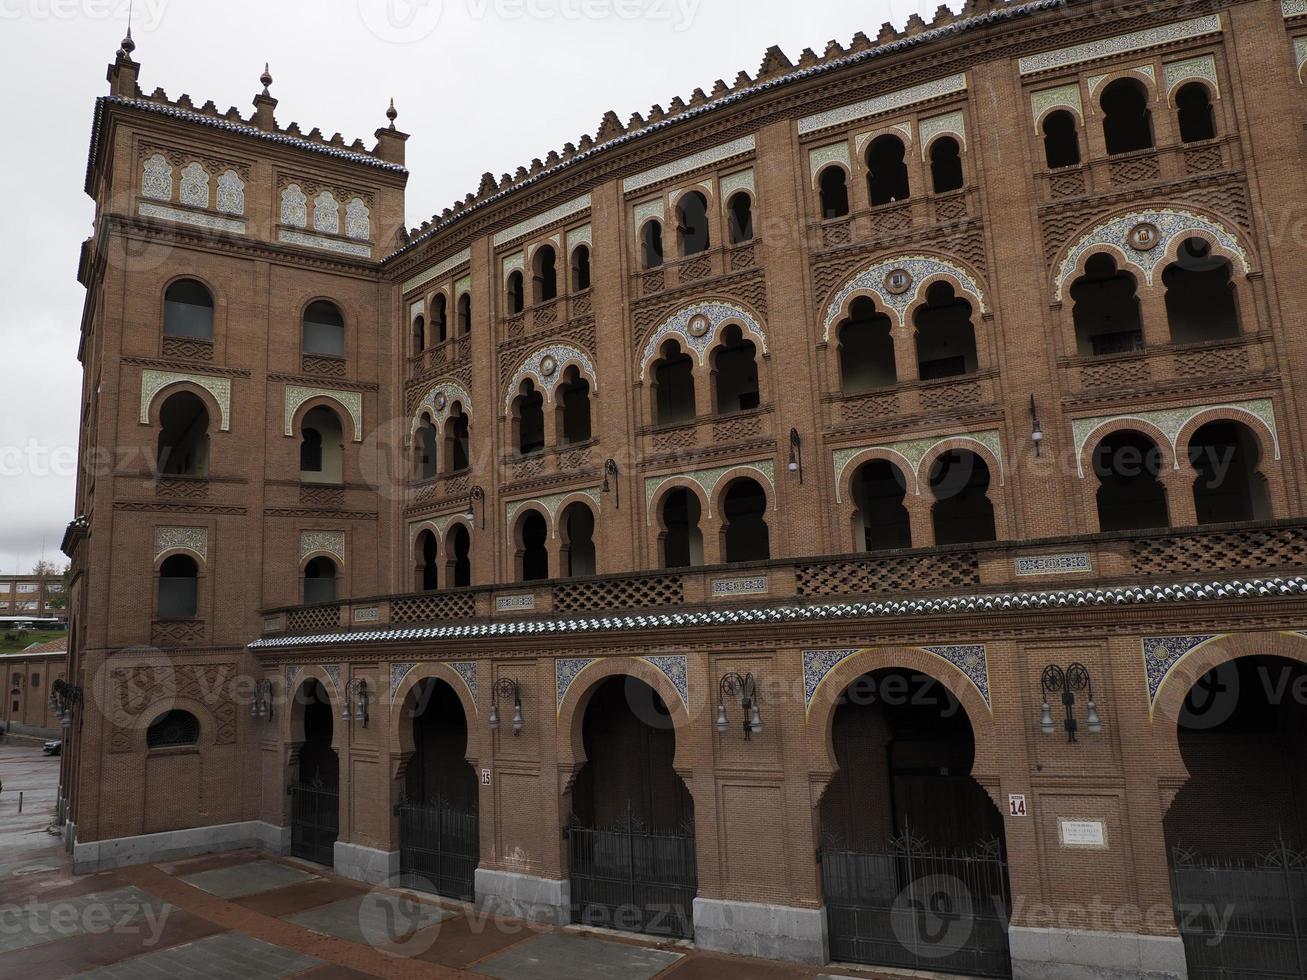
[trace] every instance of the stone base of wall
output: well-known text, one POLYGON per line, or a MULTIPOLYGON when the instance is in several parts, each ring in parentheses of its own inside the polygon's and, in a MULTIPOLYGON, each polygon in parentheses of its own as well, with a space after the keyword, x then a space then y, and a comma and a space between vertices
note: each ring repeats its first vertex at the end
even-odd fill
POLYGON ((570 880, 549 879, 495 870, 477 869, 475 873, 475 891, 477 907, 493 914, 555 925, 567 925, 571 920, 570 880))
POLYGON ((1187 969, 1183 944, 1179 938, 1076 930, 1011 927, 1009 932, 1014 980, 1044 980, 1055 975, 1061 980, 1187 980, 1187 969))
POLYGON ((22 724, 11 721, 7 723, 7 735, 38 740, 43 742, 62 737, 62 730, 57 728, 46 728, 22 724))
POLYGON ((334 872, 342 876, 372 885, 392 883, 399 875, 400 867, 400 852, 385 852, 355 844, 337 841, 334 846, 334 872))
POLYGON ((259 821, 237 823, 90 842, 79 842, 73 837, 73 864, 75 873, 90 873, 128 865, 176 860, 207 854, 250 848, 258 848, 280 856, 289 852, 290 828, 276 826, 259 821))
POLYGON ((695 945, 700 948, 765 959, 782 960, 806 964, 822 965, 830 961, 826 915, 824 909, 805 909, 785 906, 696 898, 693 903, 695 945))

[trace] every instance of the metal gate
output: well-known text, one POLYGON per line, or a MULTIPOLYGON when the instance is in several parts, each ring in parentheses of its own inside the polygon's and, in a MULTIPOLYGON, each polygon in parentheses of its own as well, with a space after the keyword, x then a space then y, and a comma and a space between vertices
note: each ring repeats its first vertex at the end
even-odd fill
POLYGON ((479 818, 477 809, 458 809, 443 799, 419 804, 402 799, 394 810, 400 821, 400 869, 404 885, 457 900, 474 901, 474 880, 480 857, 479 818))
POLYGON ((337 787, 328 787, 318 779, 309 784, 294 784, 288 787, 291 803, 291 855, 329 867, 334 866, 334 845, 338 836, 339 818, 339 795, 337 787))
POLYGON ((1307 976, 1307 851, 1295 850, 1282 843, 1269 853, 1253 859, 1223 860, 1203 857, 1188 849, 1173 847, 1171 871, 1176 920, 1184 944, 1190 980, 1228 980, 1235 977, 1296 978, 1307 976))
POLYGON ((1012 975, 1008 938, 1010 907, 1007 867, 997 840, 973 849, 934 849, 907 835, 892 839, 883 851, 870 852, 826 848, 819 853, 833 961, 992 977, 1006 977, 1012 975))
POLYGON ((690 939, 693 935, 692 904, 697 892, 697 872, 694 831, 692 826, 677 832, 653 832, 644 830, 636 820, 627 819, 613 828, 602 829, 571 825, 566 830, 570 843, 570 875, 573 921, 581 924, 668 937, 690 939))

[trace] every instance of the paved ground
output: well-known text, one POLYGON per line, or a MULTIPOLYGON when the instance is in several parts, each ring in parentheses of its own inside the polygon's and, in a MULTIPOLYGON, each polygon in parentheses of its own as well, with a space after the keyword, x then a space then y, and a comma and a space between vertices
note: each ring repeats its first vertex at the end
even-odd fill
MULTIPOLYGON (((5 741, 0 748, 0 977, 40 980, 77 976, 121 980, 176 980, 295 977, 328 980, 368 977, 420 978, 485 977, 520 980, 826 980, 830 972, 699 952, 685 945, 543 927, 486 916, 462 905, 384 889, 370 889, 311 865, 244 852, 77 877, 71 874, 57 839, 44 832, 52 816, 58 760, 45 760, 36 748, 5 741), (25 792, 22 816, 17 815, 17 791, 25 792)), ((849 970, 838 977, 872 978, 870 973, 849 970)))

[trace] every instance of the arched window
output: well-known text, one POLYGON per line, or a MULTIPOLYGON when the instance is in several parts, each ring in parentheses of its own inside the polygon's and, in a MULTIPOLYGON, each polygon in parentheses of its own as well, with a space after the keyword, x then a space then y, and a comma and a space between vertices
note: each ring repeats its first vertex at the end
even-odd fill
POLYGON ((516 430, 516 441, 518 452, 523 455, 539 451, 544 448, 544 431, 543 396, 535 387, 534 382, 528 378, 522 382, 519 395, 514 402, 514 422, 516 430))
POLYGON ((874 551, 912 547, 909 516, 905 503, 907 483, 900 469, 889 461, 877 459, 863 464, 853 476, 852 491, 857 510, 854 516, 854 539, 859 550, 874 551))
POLYGON ((557 268, 557 255, 553 245, 544 245, 537 249, 533 257, 532 265, 533 277, 533 301, 538 304, 554 300, 558 293, 557 268))
POLYGON ((963 188, 964 178, 959 145, 956 139, 950 136, 942 136, 931 143, 930 154, 933 191, 938 194, 955 191, 963 188))
POLYGON ((329 558, 320 556, 312 559, 305 566, 303 576, 303 603, 310 604, 336 601, 337 593, 337 565, 329 558))
POLYGON ((678 487, 664 495, 660 509, 663 528, 663 566, 668 569, 697 567, 703 564, 703 544, 700 526, 701 506, 698 497, 686 488, 678 487))
POLYGON ((693 370, 693 362, 690 356, 682 351, 678 341, 670 340, 662 346, 660 359, 653 364, 657 424, 672 424, 693 419, 696 413, 693 370))
POLYGON ((451 406, 450 415, 445 424, 445 456, 447 473, 456 473, 470 468, 470 451, 469 420, 461 403, 456 401, 451 406))
POLYGON ((1056 110, 1046 116, 1042 125, 1046 165, 1051 169, 1079 165, 1081 161, 1080 149, 1074 114, 1067 110, 1056 110))
POLYGON ((575 366, 571 366, 565 371, 563 379, 556 392, 555 398, 558 403, 559 427, 562 444, 566 445, 587 442, 592 436, 590 385, 575 366))
POLYGON ((538 512, 533 510, 526 513, 519 524, 518 538, 519 578, 522 582, 543 581, 549 579, 548 553, 546 543, 548 530, 545 518, 538 512))
POLYGON ((435 343, 442 343, 448 339, 447 324, 447 301, 444 293, 438 293, 433 298, 431 308, 433 339, 435 343))
POLYGON ((303 482, 326 484, 339 484, 343 482, 343 433, 340 419, 333 410, 325 406, 316 406, 305 414, 301 427, 300 462, 300 477, 303 482))
POLYGON ((159 409, 160 429, 157 445, 157 466, 159 475, 179 475, 201 477, 208 476, 209 416, 205 404, 197 395, 188 391, 179 391, 168 397, 159 409))
POLYGON ((832 165, 822 170, 819 177, 820 195, 823 219, 828 220, 847 216, 850 210, 848 186, 846 174, 843 167, 832 165))
POLYGON ((956 296, 952 285, 946 282, 937 282, 928 288, 926 304, 918 308, 914 316, 920 380, 930 380, 970 374, 977 372, 976 343, 969 302, 956 296))
POLYGON ((698 190, 683 194, 677 205, 678 233, 681 257, 685 257, 707 251, 710 246, 710 236, 707 199, 698 190))
POLYGON ((955 450, 942 454, 931 466, 930 485, 935 501, 931 510, 936 545, 960 544, 996 540, 996 530, 993 506, 987 495, 991 480, 988 466, 980 456, 968 450, 955 450))
POLYGON ((642 257, 642 264, 644 269, 653 269, 661 267, 664 261, 662 226, 660 222, 655 220, 649 220, 643 227, 641 233, 642 257))
POLYGON ((305 311, 303 318, 302 349, 305 354, 321 355, 343 357, 345 353, 345 330, 344 319, 338 307, 331 302, 319 300, 310 304, 305 311))
POLYGON ((194 559, 187 555, 179 554, 166 558, 160 566, 158 584, 158 615, 161 620, 188 620, 196 618, 198 598, 198 566, 194 559))
POLYGON ((426 327, 424 318, 419 314, 413 321, 413 352, 420 353, 425 350, 426 342, 426 327))
POLYGON ((1158 478, 1162 461, 1161 453, 1154 441, 1138 431, 1121 430, 1104 437, 1095 448, 1092 459, 1093 470, 1100 483, 1096 496, 1100 530, 1104 532, 1164 527, 1169 526, 1169 513, 1165 490, 1158 478))
POLYGON ((733 195, 728 202, 728 207, 730 238, 731 244, 742 244, 752 241, 754 237, 752 207, 752 198, 746 193, 742 191, 733 195))
POLYGON ((732 482, 722 499, 722 515, 724 519, 723 550, 726 563, 761 561, 770 558, 768 526, 765 519, 767 499, 762 487, 753 479, 741 478, 732 482))
POLYGON ((418 460, 417 473, 419 479, 426 480, 434 478, 437 474, 437 438, 435 428, 428 416, 424 414, 418 428, 417 433, 416 447, 418 460))
POLYGON ((1069 291, 1073 302, 1073 315, 1078 353, 1082 356, 1110 355, 1142 350, 1144 344, 1136 282, 1132 274, 1118 269, 1113 257, 1105 252, 1091 256, 1086 262, 1085 273, 1072 284, 1069 291))
POLYGON ((887 315, 877 310, 873 300, 862 297, 852 303, 849 318, 840 324, 837 333, 842 390, 849 395, 897 385, 896 363, 891 320, 887 315))
POLYGON ((194 279, 180 279, 170 284, 165 292, 164 303, 164 336, 182 337, 206 340, 212 340, 214 332, 214 303, 208 288, 194 279))
POLYGON ((580 502, 569 505, 563 512, 560 524, 562 542, 561 561, 565 577, 593 576, 596 572, 596 549, 594 540, 595 520, 593 510, 580 502))
POLYGON ((744 337, 740 327, 733 324, 723 330, 721 343, 713 352, 713 379, 715 388, 717 413, 724 414, 751 410, 757 408, 760 402, 756 348, 752 341, 744 337))
POLYGON ((508 276, 506 291, 506 302, 509 315, 519 314, 523 311, 525 303, 524 292, 524 280, 521 271, 515 271, 508 276))
POLYGON ((438 551, 436 538, 432 532, 424 530, 419 534, 416 544, 418 563, 418 584, 421 591, 436 591, 438 587, 438 551))
POLYGON ((1186 143, 1212 139, 1216 136, 1213 108, 1207 86, 1199 82, 1192 82, 1182 86, 1176 94, 1175 101, 1181 141, 1186 143))
POLYGON ((876 138, 867 150, 868 183, 872 206, 906 200, 910 195, 904 145, 898 137, 886 134, 876 138))
POLYGON ((1104 114, 1103 126, 1107 152, 1112 155, 1147 149, 1154 146, 1147 89, 1135 78, 1121 78, 1111 83, 1104 91, 1100 101, 1104 114))
POLYGON ((1206 424, 1193 434, 1189 444, 1189 460, 1197 474, 1193 488, 1197 520, 1199 525, 1267 520, 1271 515, 1266 481, 1258 471, 1260 453, 1257 439, 1247 426, 1234 421, 1217 421, 1206 424))
POLYGON ((576 247, 572 254, 572 291, 577 292, 582 292, 591 288, 591 259, 589 246, 583 244, 576 247))
POLYGON ((470 335, 472 328, 472 303, 470 293, 466 292, 459 297, 457 306, 458 324, 459 333, 463 336, 470 335))
POLYGON ((151 749, 190 746, 198 744, 200 733, 199 722, 193 714, 184 710, 174 709, 159 716, 152 721, 147 729, 146 738, 147 747, 151 749))
POLYGON ((464 525, 456 524, 448 532, 446 542, 446 554, 447 558, 446 573, 447 587, 462 588, 471 586, 470 547, 470 534, 464 525))
POLYGON ((1165 303, 1172 341, 1178 344, 1193 344, 1234 338, 1240 334, 1240 322, 1230 260, 1213 253, 1206 240, 1194 237, 1181 243, 1175 260, 1164 270, 1162 279, 1165 289, 1165 303))

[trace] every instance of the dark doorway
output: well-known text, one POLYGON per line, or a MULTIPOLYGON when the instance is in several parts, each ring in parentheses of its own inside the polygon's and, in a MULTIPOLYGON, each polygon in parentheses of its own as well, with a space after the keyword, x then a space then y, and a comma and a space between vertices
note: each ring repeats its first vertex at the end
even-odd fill
POLYGON ((325 687, 315 679, 311 679, 299 688, 296 708, 302 712, 302 743, 298 752, 297 779, 289 789, 291 805, 291 852, 293 856, 329 867, 334 866, 334 849, 339 827, 339 761, 332 744, 333 730, 333 706, 325 687))

